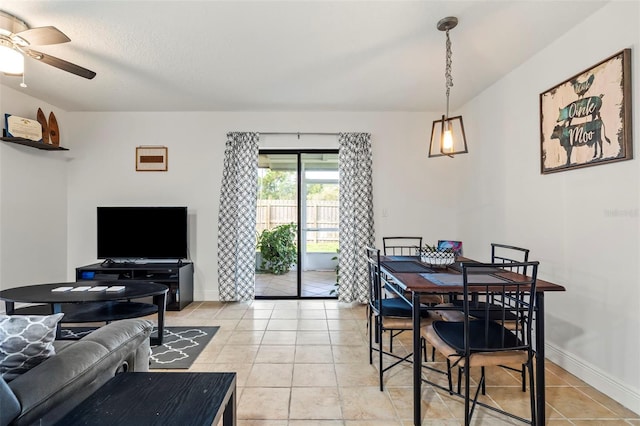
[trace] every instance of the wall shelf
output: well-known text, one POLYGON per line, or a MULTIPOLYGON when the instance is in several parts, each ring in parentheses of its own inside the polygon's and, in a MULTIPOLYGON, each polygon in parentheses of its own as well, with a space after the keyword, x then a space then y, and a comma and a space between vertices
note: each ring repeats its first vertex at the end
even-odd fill
POLYGON ((42 150, 53 151, 68 151, 68 149, 60 146, 56 146, 38 141, 34 141, 27 139, 15 137, 1 137, 0 140, 5 142, 28 146, 42 150))

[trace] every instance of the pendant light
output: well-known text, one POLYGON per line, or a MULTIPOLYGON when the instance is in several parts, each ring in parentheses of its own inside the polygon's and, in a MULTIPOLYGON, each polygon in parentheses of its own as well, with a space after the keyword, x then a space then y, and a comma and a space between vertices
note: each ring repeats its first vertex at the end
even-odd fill
POLYGON ((452 157, 457 154, 468 153, 467 146, 462 117, 463 116, 449 117, 449 102, 450 90, 453 85, 451 59, 451 43, 449 35, 449 31, 457 26, 459 20, 455 17, 447 17, 440 20, 437 24, 437 29, 446 33, 446 66, 445 70, 446 84, 446 114, 442 115, 442 118, 433 122, 428 157, 434 157, 447 156, 452 157))

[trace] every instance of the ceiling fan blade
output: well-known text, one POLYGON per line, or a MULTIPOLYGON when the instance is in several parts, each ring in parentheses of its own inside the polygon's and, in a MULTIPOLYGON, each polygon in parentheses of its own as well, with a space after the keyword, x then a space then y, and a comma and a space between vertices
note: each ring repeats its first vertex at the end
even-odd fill
POLYGON ((69 62, 56 57, 32 50, 28 50, 27 54, 34 59, 38 60, 47 64, 87 79, 93 79, 96 75, 96 73, 92 71, 75 64, 69 62))
POLYGON ((43 27, 32 28, 18 33, 16 35, 32 45, 47 45, 65 43, 71 41, 68 37, 54 26, 47 26, 43 27))

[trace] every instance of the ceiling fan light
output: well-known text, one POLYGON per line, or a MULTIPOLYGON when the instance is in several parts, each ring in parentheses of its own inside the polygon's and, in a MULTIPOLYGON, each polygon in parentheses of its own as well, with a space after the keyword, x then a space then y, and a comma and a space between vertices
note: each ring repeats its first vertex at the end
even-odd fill
POLYGON ((23 74, 24 70, 24 56, 5 41, 0 39, 0 71, 6 74, 10 74, 17 75, 23 74))

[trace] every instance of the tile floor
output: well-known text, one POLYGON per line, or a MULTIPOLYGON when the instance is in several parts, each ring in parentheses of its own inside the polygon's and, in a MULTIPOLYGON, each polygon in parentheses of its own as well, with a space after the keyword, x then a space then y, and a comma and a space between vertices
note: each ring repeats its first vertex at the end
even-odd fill
MULTIPOLYGON (((180 312, 167 312, 167 325, 219 325, 220 329, 189 371, 234 371, 238 373, 238 389, 237 412, 239 426, 398 426, 412 424, 411 366, 397 367, 385 374, 385 391, 379 392, 376 367, 369 365, 365 307, 360 305, 349 305, 327 300, 260 300, 249 303, 195 302, 180 312)), ((547 425, 640 425, 640 417, 555 365, 547 362, 547 425)), ((423 425, 460 425, 462 401, 426 385, 423 389, 423 425)), ((490 403, 507 406, 526 415, 527 394, 519 392, 519 379, 501 368, 489 371, 486 401, 490 403)), ((522 424, 480 408, 474 415, 474 425, 492 425, 522 424)), ((411 344, 411 335, 406 333, 394 342, 394 351, 404 353, 411 344)))
MULTIPOLYGON (((293 270, 285 274, 279 275, 264 273, 257 273, 255 281, 256 292, 256 296, 274 297, 297 296, 297 271, 293 270)), ((303 271, 302 277, 301 294, 302 297, 321 297, 325 298, 334 296, 332 293, 335 288, 336 276, 335 271, 303 271)))

